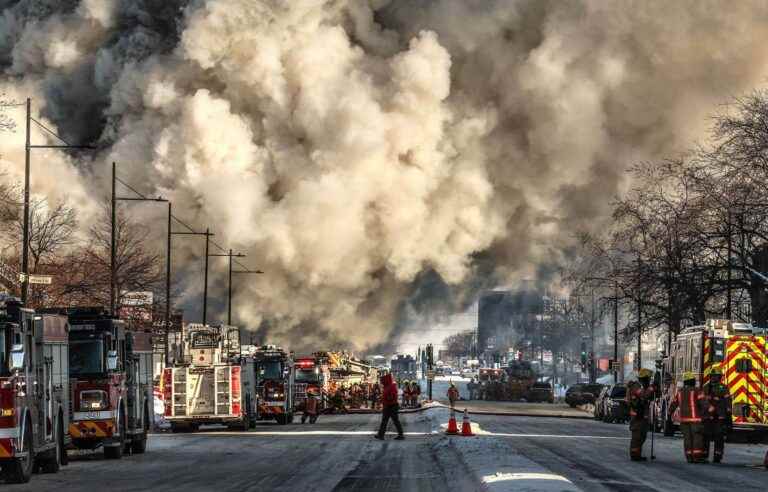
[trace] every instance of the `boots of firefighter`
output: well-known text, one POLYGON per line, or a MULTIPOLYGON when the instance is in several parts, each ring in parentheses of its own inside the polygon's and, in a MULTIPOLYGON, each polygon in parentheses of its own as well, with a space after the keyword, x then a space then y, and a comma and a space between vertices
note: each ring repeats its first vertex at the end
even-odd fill
POLYGON ((448 423, 448 427, 446 431, 446 434, 458 434, 458 430, 455 416, 455 412, 453 408, 451 408, 449 421, 448 423))
POLYGON ((633 417, 630 422, 631 439, 630 442, 630 457, 632 461, 644 461, 647 459, 642 456, 642 448, 647 437, 648 427, 648 421, 642 418, 633 417))
POLYGON ((708 456, 704 455, 705 447, 705 435, 703 425, 700 423, 692 423, 691 425, 692 443, 692 458, 694 463, 708 463, 708 456))
POLYGON ((714 442, 714 448, 713 463, 721 463, 724 454, 725 440, 725 424, 721 421, 716 421, 713 431, 712 438, 714 442))
POLYGON ((462 436, 471 436, 475 435, 472 432, 471 427, 471 423, 468 414, 467 410, 465 408, 463 416, 462 431, 462 436))

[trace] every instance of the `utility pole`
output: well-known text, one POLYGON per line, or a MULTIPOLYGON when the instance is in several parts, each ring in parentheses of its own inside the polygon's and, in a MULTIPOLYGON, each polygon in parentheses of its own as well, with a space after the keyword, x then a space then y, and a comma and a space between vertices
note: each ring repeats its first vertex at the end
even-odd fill
POLYGON ((732 320, 732 285, 731 287, 732 279, 732 242, 731 219, 731 214, 729 209, 728 211, 727 218, 727 293, 726 316, 729 321, 732 320))
MULTIPOLYGON (((203 306, 203 324, 206 324, 207 318, 207 310, 206 306, 207 302, 207 291, 208 257, 208 248, 209 238, 215 235, 208 229, 204 232, 196 232, 192 230, 188 231, 172 231, 169 227, 168 232, 168 246, 170 251, 171 240, 170 236, 178 235, 191 236, 206 236, 205 259, 205 282, 203 306)), ((176 220, 180 222, 177 218, 176 220)), ((182 223, 183 225, 187 225, 182 223)))
POLYGON ((56 133, 45 126, 31 116, 31 98, 26 98, 26 123, 25 152, 25 172, 23 202, 23 229, 22 246, 21 299, 25 306, 28 300, 29 276, 30 208, 31 149, 95 149, 95 146, 85 145, 71 145, 56 133), (31 144, 31 123, 33 122, 47 133, 51 135, 63 143, 65 145, 35 145, 31 144))
POLYGON ((204 279, 203 309, 203 325, 207 325, 207 309, 208 287, 208 277, 209 255, 209 245, 210 231, 207 227, 205 235, 205 256, 204 279))
POLYGON ((613 370, 614 384, 618 383, 618 304, 619 300, 618 289, 618 281, 614 280, 614 304, 613 308, 614 322, 614 343, 613 370))
POLYGON ((263 272, 259 270, 254 271, 246 270, 233 270, 232 264, 233 262, 233 258, 241 258, 246 257, 246 255, 237 253, 236 255, 231 248, 229 252, 224 254, 210 254, 209 257, 228 257, 229 261, 228 270, 228 305, 227 324, 232 325, 232 301, 233 295, 232 280, 233 274, 262 274, 263 272))
POLYGON ((140 193, 128 184, 117 177, 116 170, 116 163, 112 161, 111 205, 111 233, 110 237, 111 241, 110 260, 110 315, 116 315, 117 291, 117 274, 116 267, 117 245, 117 212, 116 208, 118 201, 146 202, 169 202, 161 197, 149 198, 140 193), (120 197, 116 195, 116 187, 118 181, 137 196, 135 197, 120 197))
POLYGON ((169 341, 171 321, 170 323, 171 299, 171 249, 172 208, 172 204, 169 200, 168 205, 167 230, 167 244, 166 267, 166 283, 165 287, 166 299, 164 322, 165 341, 164 346, 165 362, 166 366, 170 364, 170 346, 169 341))

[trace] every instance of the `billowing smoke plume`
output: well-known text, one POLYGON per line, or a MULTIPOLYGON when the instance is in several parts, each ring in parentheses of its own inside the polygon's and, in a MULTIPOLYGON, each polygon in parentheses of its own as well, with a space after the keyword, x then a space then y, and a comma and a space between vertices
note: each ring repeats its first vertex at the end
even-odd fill
MULTIPOLYGON (((103 149, 94 158, 48 154, 33 183, 37 193, 69 193, 85 209, 105 191, 109 162, 118 161, 123 178, 171 199, 178 214, 197 224, 212 224, 217 240, 249 255, 246 261, 267 273, 237 279, 236 316, 268 338, 297 347, 341 343, 359 349, 391 342, 393 329, 409 325, 408 314, 436 312, 470 302, 475 290, 548 271, 567 251, 577 230, 602 227, 614 196, 625 187, 623 169, 632 162, 678 153, 704 133, 707 115, 722 101, 762 83, 768 71, 766 2, 566 2, 483 0, 0 0, 0 91, 18 99, 32 95, 42 117, 68 139, 97 141, 103 149)), ((3 165, 18 174, 23 164, 20 134, 0 136, 3 165)), ((199 310, 199 285, 190 282, 184 294, 189 315, 199 310)), ((212 282, 221 294, 225 279, 217 274, 212 282)), ((184 242, 185 259, 200 248, 184 242)), ((193 269, 179 260, 175 270, 193 269)))

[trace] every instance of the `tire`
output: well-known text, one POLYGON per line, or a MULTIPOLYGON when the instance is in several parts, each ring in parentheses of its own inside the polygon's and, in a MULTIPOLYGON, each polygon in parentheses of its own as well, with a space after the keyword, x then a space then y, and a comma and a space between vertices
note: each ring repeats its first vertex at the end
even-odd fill
POLYGON ((104 459, 121 459, 124 453, 126 446, 126 424, 123 412, 121 410, 120 417, 121 415, 120 424, 120 437, 119 444, 115 446, 104 447, 104 459))
POLYGON ((286 414, 280 414, 276 416, 276 420, 279 425, 286 425, 288 424, 288 420, 286 414))
POLYGON ((148 411, 145 406, 144 412, 143 431, 142 435, 137 439, 135 436, 132 440, 131 445, 133 454, 144 454, 146 451, 147 439, 149 427, 149 422, 148 411))
POLYGON ((8 464, 2 467, 2 473, 5 479, 9 483, 27 483, 31 478, 34 468, 34 453, 31 429, 29 425, 25 425, 25 430, 23 438, 23 448, 27 453, 27 457, 14 459, 8 464))
POLYGON ((61 419, 57 419, 55 443, 56 441, 56 446, 53 451, 52 455, 48 456, 46 459, 40 460, 40 471, 43 473, 57 473, 64 461, 62 455, 67 453, 64 447, 62 423, 61 419))
POLYGON ((293 413, 289 413, 291 414, 288 414, 288 424, 292 424, 294 419, 294 417, 293 413))

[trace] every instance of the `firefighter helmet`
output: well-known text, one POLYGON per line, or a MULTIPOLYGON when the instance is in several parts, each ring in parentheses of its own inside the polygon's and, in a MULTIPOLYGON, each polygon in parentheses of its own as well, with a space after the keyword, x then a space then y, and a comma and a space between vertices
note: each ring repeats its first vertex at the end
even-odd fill
POLYGON ((716 367, 712 369, 710 373, 710 377, 716 377, 714 376, 721 377, 722 377, 723 374, 721 369, 718 367, 716 367))
POLYGON ((685 372, 683 375, 683 381, 689 381, 694 380, 695 382, 696 377, 694 373, 692 372, 685 372))
POLYGON ((653 374, 651 370, 644 368, 640 370, 638 374, 638 379, 648 378, 649 379, 651 378, 653 374))

